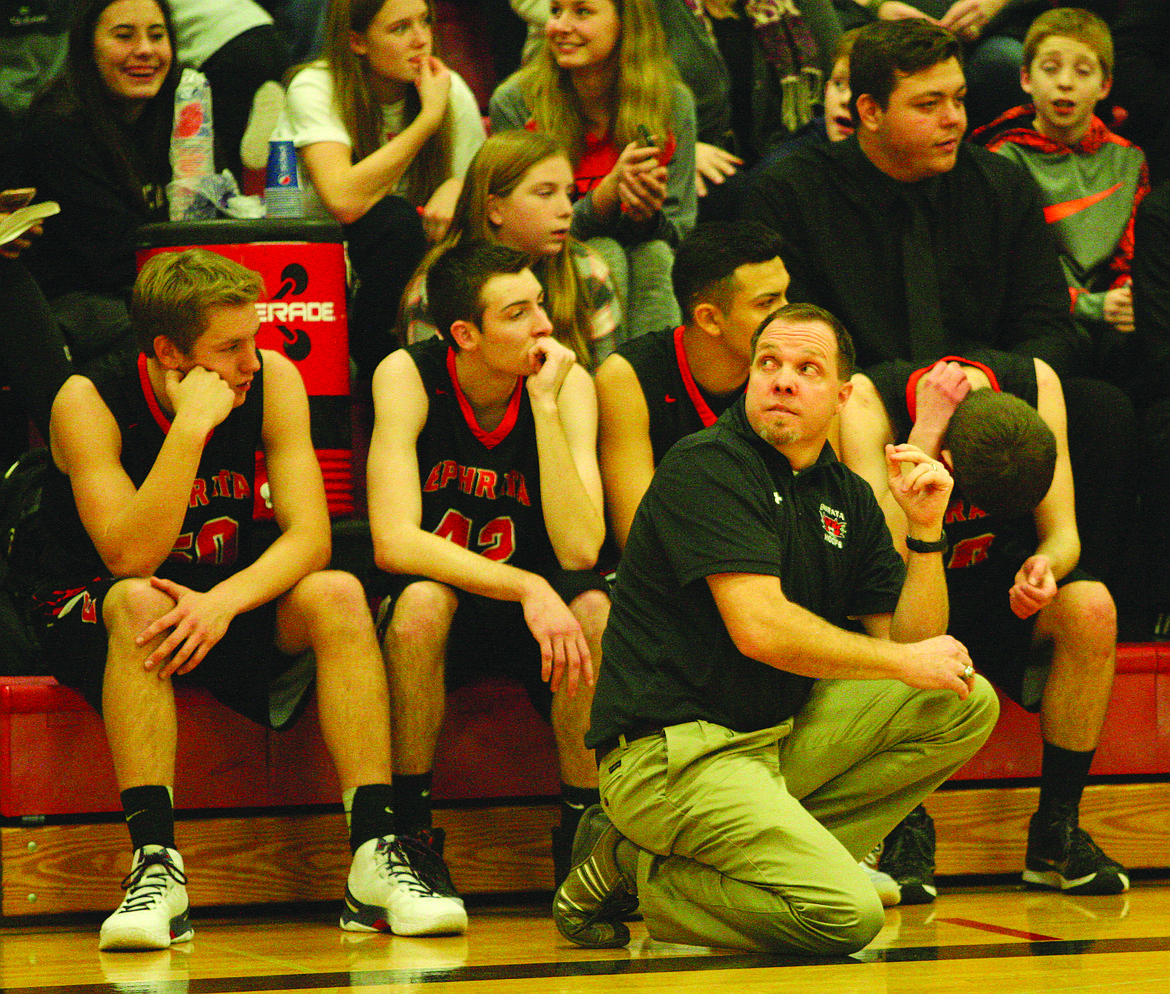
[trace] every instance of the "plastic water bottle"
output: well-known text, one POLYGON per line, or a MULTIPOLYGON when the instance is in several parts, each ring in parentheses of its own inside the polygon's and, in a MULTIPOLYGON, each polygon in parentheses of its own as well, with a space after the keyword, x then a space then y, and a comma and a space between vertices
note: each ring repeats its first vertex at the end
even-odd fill
POLYGON ((171 221, 188 220, 215 216, 215 205, 195 193, 203 180, 214 174, 214 143, 210 86, 205 75, 187 67, 182 73, 175 97, 174 120, 170 146, 170 159, 174 178, 168 188, 171 221))

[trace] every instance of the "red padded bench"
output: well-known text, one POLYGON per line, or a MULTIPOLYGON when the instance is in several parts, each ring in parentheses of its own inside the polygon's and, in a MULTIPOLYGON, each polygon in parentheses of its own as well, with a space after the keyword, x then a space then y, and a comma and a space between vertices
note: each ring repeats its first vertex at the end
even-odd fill
MULTIPOLYGON (((1117 649, 1117 669, 1105 726, 1091 772, 1095 776, 1111 775, 1135 777, 1170 775, 1170 643, 1121 643, 1117 649)), ((1038 716, 1025 711, 1000 693, 1001 715, 992 737, 972 760, 956 773, 953 779, 992 780, 1039 777, 1042 751, 1038 716)))
MULTIPOLYGON (((337 783, 311 707, 293 729, 270 733, 229 712, 202 691, 182 690, 178 692, 180 747, 176 780, 177 842, 199 872, 192 877, 192 902, 199 907, 245 903, 336 899, 343 889, 348 860, 337 783)), ((128 866, 128 844, 101 721, 77 694, 42 676, 0 678, 0 915, 104 910, 118 903, 117 882, 128 866)), ((559 778, 551 730, 537 717, 518 683, 490 678, 451 695, 435 768, 436 821, 448 830, 447 855, 454 879, 466 893, 511 893, 552 888, 549 829, 555 824, 559 778)), ((1118 672, 1103 739, 1081 817, 1108 851, 1131 867, 1166 868, 1170 834, 1170 644, 1119 645, 1118 672)), ((937 825, 939 874, 1018 873, 1036 789, 1018 782, 1038 775, 1041 749, 1037 718, 1005 701, 999 725, 984 749, 927 803, 937 825)))
MULTIPOLYGON (((292 807, 338 803, 340 795, 336 777, 319 731, 313 703, 291 730, 270 732, 229 711, 202 690, 180 688, 176 693, 179 715, 179 745, 175 791, 179 808, 195 810, 292 807)), ((102 722, 79 694, 48 677, 0 677, 0 815, 6 818, 48 817, 119 812, 121 807, 102 722)), ((487 679, 451 694, 436 765, 433 795, 437 802, 527 797, 553 797, 560 790, 552 731, 536 716, 519 684, 503 679, 487 679)))

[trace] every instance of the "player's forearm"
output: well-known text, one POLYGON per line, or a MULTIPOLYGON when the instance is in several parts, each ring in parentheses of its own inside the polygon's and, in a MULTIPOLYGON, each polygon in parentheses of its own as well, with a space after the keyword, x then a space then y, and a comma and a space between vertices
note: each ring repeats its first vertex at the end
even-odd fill
POLYGON ((935 460, 940 457, 943 440, 949 420, 949 416, 941 422, 931 418, 920 417, 915 423, 907 439, 908 443, 914 445, 935 460))
POLYGON ((156 572, 173 550, 182 528, 206 439, 206 432, 199 428, 187 430, 176 421, 168 433, 153 467, 136 493, 107 524, 103 534, 93 538, 107 566, 114 576, 149 576, 156 572))
POLYGON ((551 544, 562 568, 573 570, 588 569, 594 567, 605 533, 603 511, 585 487, 561 423, 559 410, 555 403, 542 403, 534 400, 533 406, 540 471, 540 486, 544 521, 551 544))
POLYGON ((949 617, 949 607, 942 553, 923 553, 909 552, 906 577, 899 600, 891 621, 890 637, 893 642, 915 642, 946 633, 949 617))
POLYGON ((1054 578, 1059 581, 1074 569, 1079 561, 1081 546, 1078 533, 1074 530, 1070 532, 1065 530, 1045 537, 1038 546, 1034 554, 1048 557, 1054 578))
POLYGON ((391 573, 419 575, 477 595, 499 600, 520 602, 536 574, 488 558, 412 525, 404 525, 399 527, 379 528, 374 533, 375 563, 381 569, 391 573))
POLYGON ((291 528, 284 532, 248 567, 233 574, 217 585, 216 590, 228 598, 237 615, 254 609, 286 593, 307 575, 328 566, 331 554, 331 543, 328 531, 322 536, 318 528, 291 528))

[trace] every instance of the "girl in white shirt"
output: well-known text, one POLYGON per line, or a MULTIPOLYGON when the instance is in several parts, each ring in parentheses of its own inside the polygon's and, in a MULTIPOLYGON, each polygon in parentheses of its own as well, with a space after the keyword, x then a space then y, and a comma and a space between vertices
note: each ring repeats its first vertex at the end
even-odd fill
POLYGON ((327 15, 325 57, 301 69, 290 82, 284 114, 273 138, 292 140, 297 148, 308 216, 333 217, 345 227, 350 258, 360 282, 349 312, 351 352, 363 372, 370 373, 393 345, 391 335, 402 291, 430 241, 439 240, 449 223, 468 162, 485 138, 482 119, 470 89, 433 54, 432 13, 426 0, 331 0, 327 15))

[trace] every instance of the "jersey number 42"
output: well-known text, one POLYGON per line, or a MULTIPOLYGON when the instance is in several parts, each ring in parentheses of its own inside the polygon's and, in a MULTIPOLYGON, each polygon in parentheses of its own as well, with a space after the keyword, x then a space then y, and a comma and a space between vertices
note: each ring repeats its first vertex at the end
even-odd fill
MULTIPOLYGON (((486 523, 479 531, 476 538, 477 548, 473 550, 493 561, 507 562, 515 550, 515 527, 512 519, 507 516, 499 516, 486 523)), ((434 532, 437 536, 447 539, 464 548, 470 549, 470 535, 473 524, 471 519, 453 509, 448 509, 434 532)))

